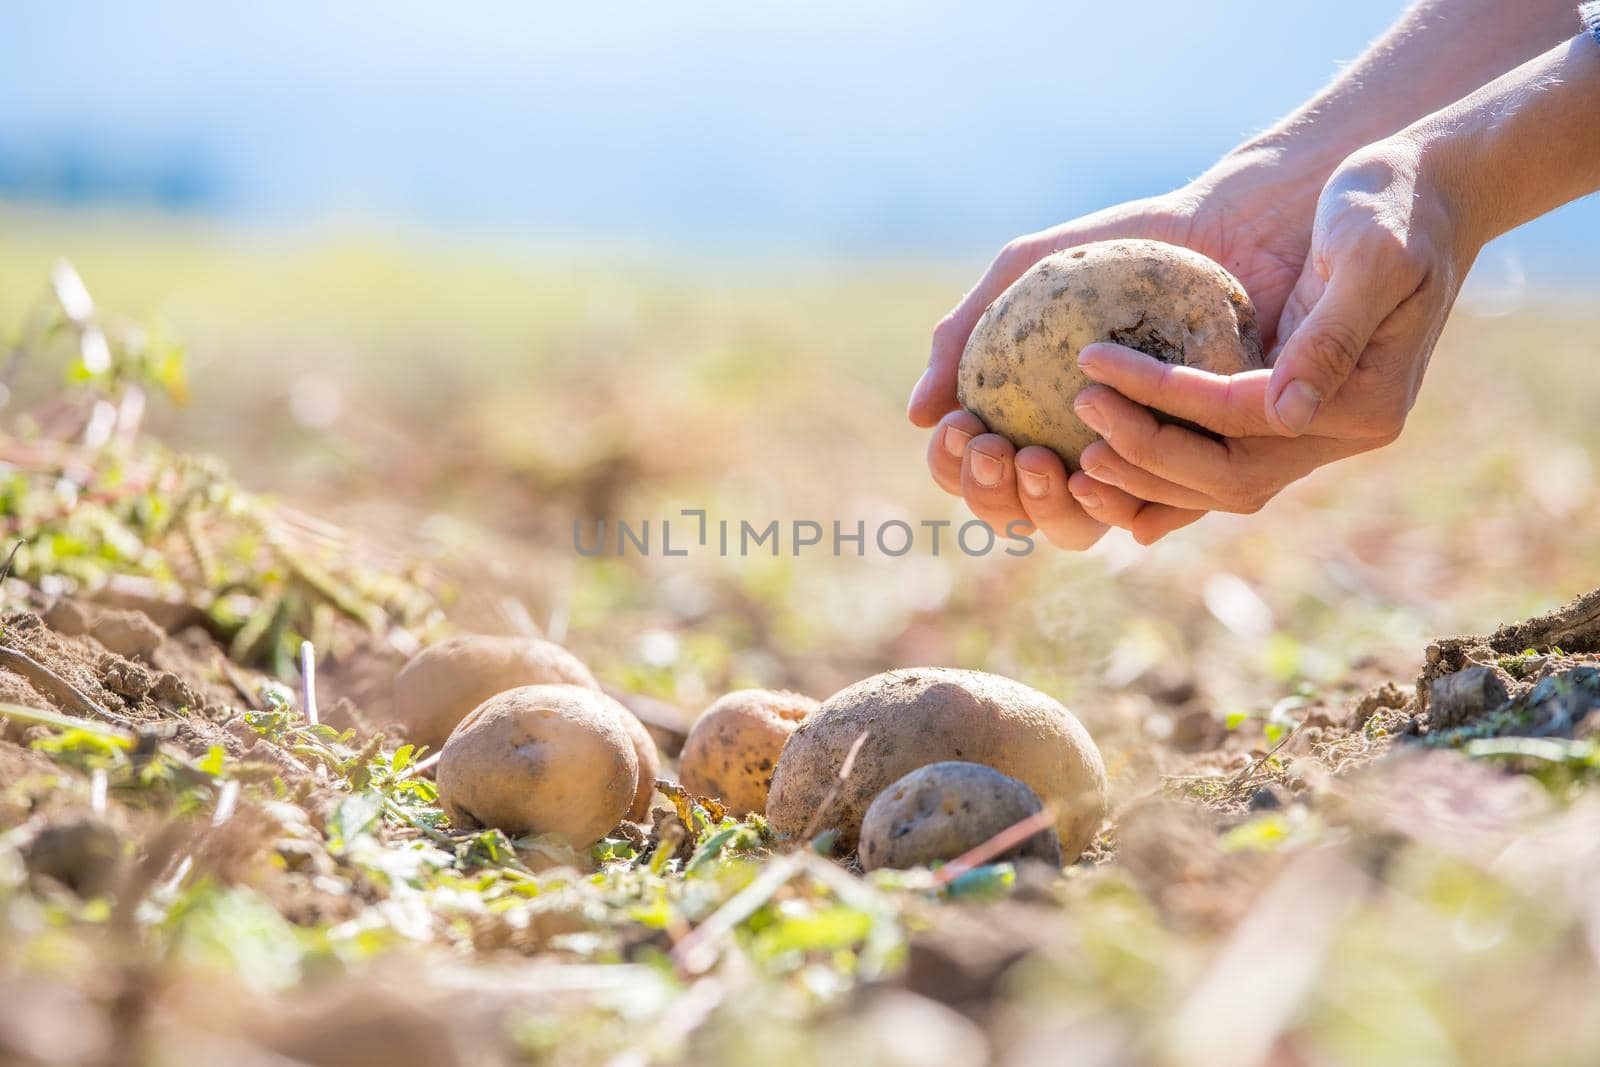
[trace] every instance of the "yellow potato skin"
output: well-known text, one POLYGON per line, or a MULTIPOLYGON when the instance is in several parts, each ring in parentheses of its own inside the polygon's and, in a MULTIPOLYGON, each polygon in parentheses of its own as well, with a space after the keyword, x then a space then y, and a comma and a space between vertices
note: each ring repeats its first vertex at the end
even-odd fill
POLYGON ((586 687, 556 684, 514 688, 491 697, 464 719, 444 745, 436 772, 440 804, 454 825, 465 828, 497 827, 513 838, 529 834, 557 834, 581 850, 601 839, 628 814, 636 793, 639 768, 634 746, 622 724, 627 711, 611 697, 586 687))
POLYGON ((1092 243, 1064 250, 1043 258, 990 305, 971 334, 958 367, 959 403, 1016 446, 1043 445, 1056 451, 1071 470, 1078 469, 1081 452, 1098 437, 1073 411, 1073 399, 1091 382, 1077 366, 1079 351, 1091 343, 1113 340, 1165 361, 1227 375, 1265 367, 1254 308, 1242 285, 1221 266, 1198 252, 1154 241, 1130 239, 1092 243))
POLYGON ((793 692, 752 689, 729 693, 715 701, 692 726, 679 758, 680 777, 684 787, 696 795, 718 798, 731 813, 739 815, 765 811, 770 783, 779 757, 793 730, 819 706, 816 700, 793 692))
POLYGON ((1077 718, 1051 697, 1013 680, 983 672, 946 668, 909 668, 872 676, 833 695, 797 728, 785 746, 772 781, 766 812, 771 827, 790 838, 829 828, 836 828, 841 849, 856 848, 865 811, 879 794, 906 774, 930 763, 959 760, 985 765, 1021 781, 1056 812, 1056 830, 1065 859, 1076 859, 1093 839, 1106 812, 1106 776, 1099 749, 1077 718), (838 775, 851 746, 865 734, 849 777, 840 785, 838 775))

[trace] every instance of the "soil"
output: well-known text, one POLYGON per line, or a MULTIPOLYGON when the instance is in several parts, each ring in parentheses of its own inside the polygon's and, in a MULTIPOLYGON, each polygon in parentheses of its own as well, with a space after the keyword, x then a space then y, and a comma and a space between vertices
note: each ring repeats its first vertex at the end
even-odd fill
MULTIPOLYGON (((0 734, 0 831, 19 835, 31 877, 44 893, 90 894, 118 884, 124 893, 171 876, 179 863, 195 863, 223 884, 249 885, 290 923, 307 925, 350 920, 384 895, 375 888, 331 892, 324 886, 334 865, 322 830, 339 800, 301 760, 261 737, 242 718, 272 679, 232 663, 211 633, 176 616, 179 632, 169 633, 139 611, 60 599, 0 620, 0 649, 32 667, 0 670, 0 702, 82 718, 87 705, 137 732, 143 745, 171 744, 199 759, 214 746, 285 784, 281 800, 243 799, 232 816, 211 827, 174 817, 175 812, 114 794, 95 811, 89 774, 30 746, 55 730, 11 721, 0 734)), ((1172 741, 1122 773, 1145 787, 1120 795, 1105 830, 1081 862, 1120 870, 1174 930, 1225 931, 1246 918, 1284 859, 1269 851, 1239 853, 1224 846, 1227 833, 1270 811, 1292 822, 1338 797, 1331 783, 1405 746, 1422 746, 1468 729, 1478 736, 1523 732, 1582 736, 1600 721, 1600 655, 1600 590, 1545 616, 1506 626, 1487 636, 1444 637, 1427 646, 1423 670, 1409 686, 1398 681, 1401 656, 1370 660, 1296 710, 1297 726, 1270 743, 1262 733, 1222 727, 1199 701, 1193 684, 1160 683, 1175 731, 1172 741)), ((890 982, 987 1026, 1022 962, 1039 952, 1040 914, 1059 907, 1060 880, 1051 872, 1020 869, 1012 898, 979 914, 954 909, 937 920, 914 921, 905 966, 890 982)), ((308 1001, 305 1026, 239 1024, 261 1042, 309 1063, 348 1062, 349 1049, 381 1049, 395 1012, 410 1021, 395 1062, 453 1062, 451 1027, 434 1006, 422 1013, 397 986, 386 998, 361 1000, 361 1010, 321 1011, 308 1001)), ((473 951, 485 958, 504 952, 562 959, 561 938, 603 936, 594 916, 553 894, 531 922, 511 925, 489 912, 468 917, 473 951)), ((325 674, 325 699, 356 732, 356 744, 374 743, 361 708, 393 668, 393 653, 377 649, 369 666, 352 657, 325 674)), ((618 941, 625 958, 647 958, 670 945, 661 933, 641 930, 618 941)), ((682 822, 658 808, 654 832, 634 835, 649 848, 682 822)), ((687 838, 675 850, 687 860, 687 838)))

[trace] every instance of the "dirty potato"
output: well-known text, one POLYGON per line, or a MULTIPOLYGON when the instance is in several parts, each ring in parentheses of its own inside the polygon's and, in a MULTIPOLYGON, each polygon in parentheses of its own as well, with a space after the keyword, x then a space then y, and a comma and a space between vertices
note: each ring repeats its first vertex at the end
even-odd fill
POLYGON ((497 827, 512 837, 534 834, 557 834, 576 848, 587 848, 621 822, 634 802, 639 776, 638 757, 622 721, 628 712, 609 696, 587 687, 558 684, 520 687, 497 694, 475 709, 454 731, 444 745, 436 772, 440 805, 458 827, 497 827))
POLYGON ((960 403, 1016 446, 1042 445, 1053 449, 1075 471, 1082 451, 1099 437, 1073 411, 1073 399, 1092 382, 1078 369, 1078 352, 1090 343, 1109 341, 1131 347, 1163 361, 1227 375, 1265 367, 1253 305, 1240 283, 1223 267, 1196 251, 1155 241, 1129 239, 1094 243, 1063 250, 1041 260, 990 305, 971 334, 959 364, 958 393, 960 403))
POLYGON ((860 681, 829 698, 795 730, 777 763, 766 811, 774 831, 791 836, 803 835, 809 827, 838 830, 840 848, 855 848, 866 809, 877 795, 906 774, 929 763, 960 760, 984 764, 1021 781, 1056 812, 1056 828, 1064 858, 1075 859, 1092 840, 1106 811, 1106 777, 1099 750, 1076 717, 1054 699, 1017 681, 982 672, 945 668, 914 668, 888 672, 860 681), (840 783, 840 769, 859 738, 860 746, 848 776, 840 783))
MULTIPOLYGON (((864 870, 883 868, 903 869, 953 860, 1043 809, 1038 797, 1023 783, 986 766, 964 761, 946 761, 926 765, 902 777, 875 798, 863 818, 858 851, 864 870)), ((1060 866, 1062 846, 1053 830, 1047 827, 997 856, 995 860, 1030 858, 1060 866)))
POLYGON ((680 778, 685 788, 697 795, 718 798, 733 814, 742 815, 765 810, 770 782, 781 751, 795 728, 818 706, 815 700, 793 692, 750 689, 730 693, 716 700, 692 726, 680 757, 680 778))

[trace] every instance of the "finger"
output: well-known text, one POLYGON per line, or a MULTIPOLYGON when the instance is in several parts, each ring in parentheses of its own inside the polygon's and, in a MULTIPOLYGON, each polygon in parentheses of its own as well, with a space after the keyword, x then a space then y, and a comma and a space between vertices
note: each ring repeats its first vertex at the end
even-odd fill
POLYGON ((917 426, 931 426, 957 405, 957 375, 960 358, 973 329, 990 304, 1049 250, 1049 246, 1020 241, 1007 246, 993 261, 979 281, 935 328, 927 367, 914 388, 907 406, 907 417, 917 426))
POLYGON ((1079 354, 1079 367, 1090 380, 1110 386, 1125 397, 1137 403, 1189 421, 1226 437, 1261 436, 1275 433, 1263 415, 1264 397, 1270 373, 1265 370, 1224 376, 1189 367, 1168 364, 1131 348, 1106 342, 1085 346, 1079 354))
POLYGON ((1068 480, 1068 490, 1086 514, 1095 520, 1108 526, 1128 528, 1145 502, 1111 485, 1098 481, 1081 470, 1072 474, 1068 480))
POLYGON ((972 439, 986 432, 986 427, 978 417, 964 410, 958 410, 948 414, 933 431, 928 445, 927 460, 930 471, 936 483, 948 493, 958 496, 962 494, 961 477, 962 463, 966 450, 972 439))
POLYGON ((987 433, 974 437, 967 449, 962 466, 961 477, 962 493, 973 513, 996 531, 1007 530, 1013 522, 1020 523, 1032 529, 1032 525, 1018 498, 1013 446, 1002 436, 987 433))
POLYGON ((1146 504, 1132 522, 1131 533, 1139 544, 1148 546, 1175 531, 1192 524, 1205 516, 1204 511, 1177 508, 1163 504, 1146 504))
POLYGON ((1084 474, 1096 481, 1118 489, 1140 500, 1196 510, 1227 510, 1209 494, 1171 481, 1133 464, 1119 454, 1104 440, 1089 445, 1081 456, 1084 474))
MULTIPOLYGON (((1083 389, 1074 400, 1073 411, 1111 447, 1120 458, 1161 478, 1188 485, 1195 470, 1215 470, 1228 460, 1228 445, 1182 426, 1159 421, 1149 409, 1123 396, 1109 386, 1096 385, 1083 389)), ((1080 462, 1086 470, 1089 453, 1087 448, 1080 462)), ((1137 490, 1123 485, 1137 495, 1137 490)))
MULTIPOLYGON (((1397 283, 1398 275, 1375 258, 1358 266, 1348 262, 1330 271, 1326 287, 1292 334, 1286 337, 1272 369, 1265 397, 1264 415, 1275 433, 1294 437, 1311 430, 1323 402, 1335 395, 1354 369, 1376 330, 1390 313, 1414 292, 1416 287, 1397 283)), ((1308 261, 1306 271, 1323 269, 1308 261)))
POLYGON ((1075 551, 1089 548, 1103 536, 1107 528, 1106 524, 1088 515, 1070 490, 1068 472, 1060 457, 1052 450, 1039 446, 1028 446, 1016 453, 1014 462, 1021 504, 1028 518, 1049 541, 1058 548, 1075 551))
POLYGON ((1180 426, 1158 422, 1150 411, 1105 386, 1092 386, 1080 393, 1073 410, 1104 439, 1087 447, 1079 460, 1090 474, 1143 499, 1181 507, 1249 513, 1274 492, 1321 465, 1371 448, 1374 442, 1309 436, 1289 442, 1280 437, 1244 437, 1216 441, 1180 426), (1105 469, 1090 470, 1091 462, 1105 469))

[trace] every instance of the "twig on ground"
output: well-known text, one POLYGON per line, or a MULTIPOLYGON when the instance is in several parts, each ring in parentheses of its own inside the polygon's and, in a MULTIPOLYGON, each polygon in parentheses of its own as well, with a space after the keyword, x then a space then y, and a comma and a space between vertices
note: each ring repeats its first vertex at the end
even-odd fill
POLYGON ((710 968, 715 961, 717 944, 765 904, 777 890, 801 870, 803 853, 781 858, 771 863, 754 880, 728 900, 675 946, 669 956, 684 975, 701 973, 710 968))
POLYGON ((26 654, 13 648, 0 645, 0 665, 20 674, 36 687, 80 715, 99 718, 137 733, 137 724, 132 720, 103 708, 80 689, 26 654))
POLYGON ((1055 811, 1047 807, 1008 827, 944 865, 934 876, 935 885, 942 888, 973 869, 989 862, 1025 841, 1039 831, 1055 826, 1055 811))
POLYGON ((808 822, 802 836, 803 842, 810 842, 819 828, 820 822, 826 815, 853 771, 853 767, 860 750, 870 735, 870 731, 863 731, 852 744, 839 770, 836 781, 832 784, 808 822))

